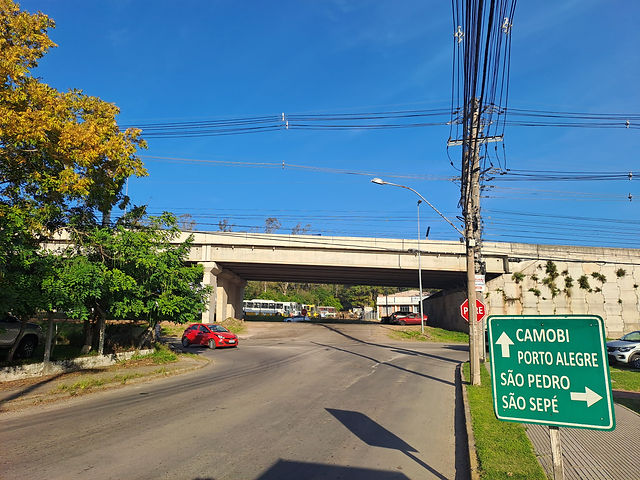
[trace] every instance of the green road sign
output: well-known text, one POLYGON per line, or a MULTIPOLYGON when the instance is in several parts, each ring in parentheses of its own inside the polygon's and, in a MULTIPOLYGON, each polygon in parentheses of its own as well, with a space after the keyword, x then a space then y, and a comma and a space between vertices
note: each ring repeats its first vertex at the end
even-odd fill
POLYGON ((490 316, 488 320, 494 411, 499 420, 602 430, 614 430, 615 422, 603 323, 601 317, 590 315, 568 315, 564 316, 490 316))

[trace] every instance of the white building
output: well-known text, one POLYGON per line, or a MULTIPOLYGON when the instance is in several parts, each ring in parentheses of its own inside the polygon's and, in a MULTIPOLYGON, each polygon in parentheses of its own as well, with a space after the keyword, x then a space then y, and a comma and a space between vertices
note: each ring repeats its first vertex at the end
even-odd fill
MULTIPOLYGON (((376 303, 378 319, 397 311, 419 313, 419 290, 408 290, 410 291, 401 292, 377 297, 376 303)), ((429 293, 423 291, 423 300, 429 296, 429 293)))

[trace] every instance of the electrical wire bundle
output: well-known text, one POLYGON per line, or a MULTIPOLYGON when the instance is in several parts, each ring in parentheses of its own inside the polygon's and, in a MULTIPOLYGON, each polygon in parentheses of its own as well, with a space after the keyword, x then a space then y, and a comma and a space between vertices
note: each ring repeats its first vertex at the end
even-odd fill
MULTIPOLYGON (((348 113, 325 113, 289 114, 285 113, 260 116, 252 116, 196 121, 144 123, 122 125, 121 129, 132 128, 141 128, 145 138, 177 138, 208 137, 226 135, 240 135, 288 130, 336 131, 353 130, 385 130, 434 127, 450 125, 450 139, 461 138, 460 108, 454 108, 400 110, 348 113)), ((485 111, 496 116, 495 124, 502 128, 496 128, 502 136, 505 126, 519 127, 599 128, 640 129, 640 114, 568 112, 505 108, 490 104, 486 106, 485 111)))
MULTIPOLYGON (((450 123, 450 138, 454 143, 457 139, 463 146, 461 175, 461 192, 460 203, 464 208, 471 193, 473 157, 482 157, 480 170, 485 171, 490 158, 488 147, 489 139, 499 140, 503 135, 506 122, 506 107, 508 96, 508 85, 511 45, 511 30, 516 3, 516 0, 452 0, 454 35, 452 94, 452 113, 450 123)), ((500 158, 496 156, 497 161, 500 166, 500 158)))

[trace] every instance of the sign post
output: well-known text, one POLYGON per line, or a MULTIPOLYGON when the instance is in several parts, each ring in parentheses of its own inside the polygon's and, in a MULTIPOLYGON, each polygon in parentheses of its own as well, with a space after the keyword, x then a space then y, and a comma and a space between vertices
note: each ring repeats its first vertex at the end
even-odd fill
POLYGON ((615 421, 603 322, 599 316, 589 315, 561 315, 557 316, 490 316, 488 321, 494 412, 499 420, 549 425, 555 473, 562 476, 562 469, 558 427, 569 427, 602 430, 614 430, 615 421))

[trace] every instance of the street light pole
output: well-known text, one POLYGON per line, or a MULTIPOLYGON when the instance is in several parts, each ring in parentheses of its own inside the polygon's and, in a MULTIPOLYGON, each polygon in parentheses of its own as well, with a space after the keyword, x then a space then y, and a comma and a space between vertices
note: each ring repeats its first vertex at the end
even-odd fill
POLYGON ((419 210, 421 201, 424 201, 428 205, 440 216, 458 232, 461 236, 466 237, 466 235, 459 229, 445 216, 433 205, 417 191, 410 187, 385 181, 378 177, 371 179, 371 182, 380 185, 388 185, 403 188, 411 191, 417 195, 421 200, 418 201, 418 258, 419 280, 419 291, 420 301, 419 303, 421 319, 421 333, 424 334, 424 326, 422 318, 423 314, 422 296, 422 283, 421 260, 421 252, 420 243, 421 235, 419 210))
POLYGON ((413 192, 417 195, 428 205, 440 216, 457 231, 460 235, 465 236, 465 234, 458 228, 432 204, 418 192, 412 188, 407 186, 388 182, 376 177, 371 180, 371 182, 380 185, 389 185, 407 189, 413 192))
POLYGON ((421 238, 420 215, 420 205, 423 201, 418 199, 417 204, 418 238, 417 248, 418 250, 418 260, 419 282, 419 309, 421 330, 421 334, 424 335, 423 303, 422 305, 423 299, 422 276, 421 263, 421 251, 420 242, 421 238))

